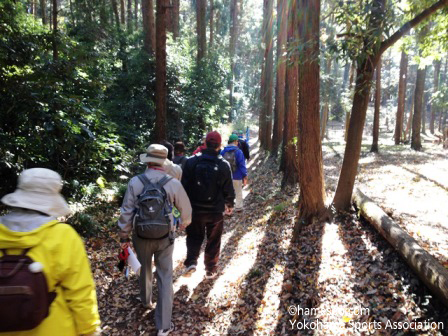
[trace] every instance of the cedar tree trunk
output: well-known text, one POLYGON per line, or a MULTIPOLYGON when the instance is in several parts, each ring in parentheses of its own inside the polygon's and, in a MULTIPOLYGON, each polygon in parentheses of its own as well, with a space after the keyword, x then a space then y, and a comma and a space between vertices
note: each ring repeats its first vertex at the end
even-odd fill
POLYGON ((425 68, 417 70, 417 76, 414 97, 414 112, 412 122, 412 129, 411 148, 418 151, 422 149, 420 133, 421 131, 422 114, 423 102, 423 98, 424 88, 426 73, 426 66, 425 68))
POLYGON ((148 54, 153 55, 156 48, 156 43, 155 30, 154 19, 153 0, 142 0, 142 17, 143 21, 144 41, 144 49, 148 54))
POLYGON ((286 63, 286 56, 284 55, 286 51, 286 47, 288 16, 288 0, 277 0, 277 72, 275 92, 274 119, 272 142, 272 153, 275 157, 278 152, 278 148, 282 139, 282 135, 284 123, 285 103, 285 85, 286 63))
POLYGON ((378 151, 379 130, 380 118, 381 95, 381 57, 376 68, 376 84, 375 97, 374 110, 373 133, 373 140, 371 148, 371 150, 369 151, 377 153, 378 151))
MULTIPOLYGON (((434 93, 438 92, 439 82, 439 75, 440 73, 441 61, 439 60, 435 61, 434 62, 434 74, 433 91, 434 93)), ((437 105, 433 103, 431 103, 431 114, 430 127, 430 131, 433 135, 434 134, 435 126, 435 122, 436 110, 438 110, 437 105)))
POLYGON ((166 97, 167 93, 166 74, 166 16, 167 8, 169 5, 170 0, 157 0, 156 25, 156 80, 156 113, 155 134, 155 141, 159 142, 166 139, 166 97))
POLYGON ((285 113, 283 139, 282 152, 282 158, 281 169, 283 173, 282 187, 289 185, 295 185, 298 180, 298 163, 296 141, 298 126, 298 71, 299 67, 298 52, 298 30, 297 5, 296 0, 292 0, 288 20, 288 60, 286 66, 285 97, 285 113))
POLYGON ((197 53, 197 63, 199 64, 201 60, 205 57, 206 51, 206 24, 205 20, 206 10, 206 0, 196 0, 196 5, 197 37, 198 46, 197 53))
POLYGON ((402 50, 400 65, 399 85, 398 92, 398 102, 396 120, 394 139, 395 141, 395 145, 399 145, 402 139, 403 127, 403 122, 405 105, 406 93, 407 72, 408 62, 408 55, 402 50))
POLYGON ((298 12, 300 13, 299 20, 299 39, 302 50, 300 54, 299 81, 299 103, 298 126, 298 157, 300 193, 299 204, 299 216, 301 220, 297 221, 294 230, 293 241, 298 241, 300 229, 300 223, 311 223, 314 218, 318 218, 325 210, 325 195, 323 175, 322 150, 320 134, 319 101, 320 77, 319 60, 319 40, 320 0, 299 0, 298 12))

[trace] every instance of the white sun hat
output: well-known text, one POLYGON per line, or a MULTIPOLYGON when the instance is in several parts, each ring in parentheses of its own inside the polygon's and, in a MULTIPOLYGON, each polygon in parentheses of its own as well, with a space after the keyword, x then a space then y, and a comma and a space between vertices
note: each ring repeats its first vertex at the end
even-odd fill
POLYGON ((70 210, 64 198, 60 193, 62 186, 62 180, 59 174, 49 169, 43 168, 31 168, 33 169, 24 170, 19 177, 17 189, 12 193, 5 195, 1 200, 5 205, 13 207, 29 209, 37 211, 56 217, 65 216, 69 214, 70 210))
POLYGON ((140 161, 146 163, 151 162, 156 163, 160 165, 164 164, 168 154, 168 150, 165 146, 157 144, 152 144, 146 149, 146 153, 140 154, 140 161))

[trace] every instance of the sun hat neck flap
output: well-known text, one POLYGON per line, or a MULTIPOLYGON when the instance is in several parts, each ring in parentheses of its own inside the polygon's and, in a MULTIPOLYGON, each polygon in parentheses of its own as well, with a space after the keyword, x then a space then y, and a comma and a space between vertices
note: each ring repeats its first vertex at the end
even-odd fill
POLYGON ((157 144, 152 144, 146 149, 146 153, 141 154, 140 157, 140 161, 144 163, 148 163, 150 162, 155 163, 161 165, 163 165, 168 155, 168 150, 165 146, 157 144))
POLYGON ((23 171, 19 177, 17 189, 12 193, 6 195, 0 200, 7 206, 34 210, 56 217, 65 216, 69 214, 70 210, 64 198, 60 193, 62 186, 62 180, 59 174, 49 169, 43 168, 31 168, 23 171))

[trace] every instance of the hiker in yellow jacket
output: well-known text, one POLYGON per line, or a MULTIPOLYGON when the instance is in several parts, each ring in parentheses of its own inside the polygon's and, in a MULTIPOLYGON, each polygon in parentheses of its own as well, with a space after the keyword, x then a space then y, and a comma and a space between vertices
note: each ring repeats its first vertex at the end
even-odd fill
POLYGON ((49 314, 36 328, 26 331, 0 332, 0 335, 22 336, 91 335, 95 333, 100 324, 94 283, 89 263, 82 240, 71 226, 58 222, 55 218, 66 215, 71 212, 60 192, 62 185, 61 177, 56 172, 42 168, 34 168, 25 171, 20 175, 17 190, 13 193, 4 196, 1 202, 13 208, 10 213, 0 218, 0 252, 0 258, 4 253, 11 254, 22 254, 25 248, 30 250, 25 254, 36 262, 40 263, 50 292, 56 292, 56 297, 49 307, 49 314))

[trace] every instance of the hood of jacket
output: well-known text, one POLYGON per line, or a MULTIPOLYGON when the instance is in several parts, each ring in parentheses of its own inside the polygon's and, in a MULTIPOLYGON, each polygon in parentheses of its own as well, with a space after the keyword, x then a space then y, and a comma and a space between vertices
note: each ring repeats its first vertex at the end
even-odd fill
POLYGON ((21 232, 13 231, 8 228, 4 225, 0 223, 0 244, 1 248, 30 248, 35 246, 39 244, 45 237, 45 230, 50 227, 55 225, 60 222, 56 220, 51 221, 42 225, 35 229, 31 231, 25 232, 21 232))
POLYGON ((239 149, 238 146, 233 145, 229 145, 225 147, 221 153, 224 153, 230 151, 239 149))

